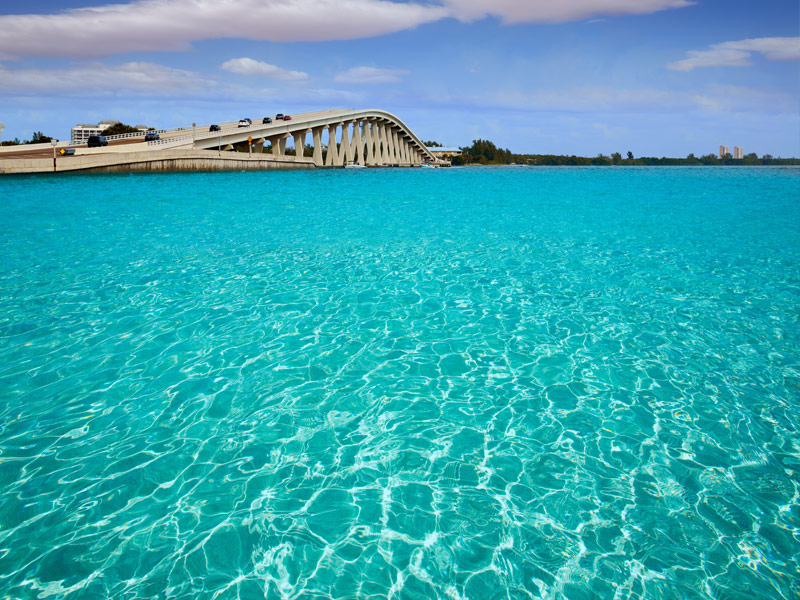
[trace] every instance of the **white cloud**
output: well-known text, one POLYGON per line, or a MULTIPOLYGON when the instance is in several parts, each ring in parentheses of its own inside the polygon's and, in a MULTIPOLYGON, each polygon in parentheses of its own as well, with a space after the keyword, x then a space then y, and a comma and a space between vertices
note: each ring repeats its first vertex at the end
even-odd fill
POLYGON ((759 38, 725 42, 713 45, 707 50, 691 51, 687 52, 688 57, 682 60, 674 62, 668 65, 669 70, 688 71, 696 68, 726 66, 748 66, 753 64, 751 60, 753 53, 760 53, 766 58, 772 60, 800 60, 800 37, 773 37, 771 38, 759 38))
POLYGON ((116 66, 92 62, 64 69, 10 69, 0 64, 0 89, 4 95, 15 94, 117 94, 143 93, 154 95, 167 95, 177 92, 194 92, 206 88, 216 88, 219 84, 196 73, 144 62, 131 62, 116 66))
POLYGON ((364 66, 359 66, 337 73, 333 80, 340 83, 357 84, 374 84, 395 83, 401 81, 402 77, 410 72, 409 71, 400 69, 387 69, 364 66))
POLYGON ((491 15, 500 18, 504 24, 533 23, 560 23, 604 15, 642 15, 669 9, 681 8, 695 4, 689 0, 494 0, 490 2, 483 0, 442 0, 451 11, 451 15, 464 21, 475 21, 491 15))
POLYGON ((245 57, 228 60, 219 67, 230 72, 242 75, 264 77, 285 81, 306 81, 309 77, 307 73, 296 71, 286 70, 271 64, 245 57))
POLYGON ((244 85, 231 84, 197 72, 176 69, 148 62, 131 62, 120 65, 108 65, 97 62, 88 62, 61 69, 10 69, 0 63, 0 98, 26 96, 40 99, 65 97, 80 98, 112 98, 122 101, 148 99, 189 99, 199 101, 242 101, 251 102, 254 98, 275 100, 279 98, 287 106, 310 103, 318 107, 338 102, 351 106, 363 103, 365 99, 362 94, 353 91, 324 88, 291 87, 286 89, 260 88, 244 85))
POLYGON ((527 23, 558 23, 598 16, 645 14, 692 5, 692 0, 492 0, 436 0, 429 2, 378 0, 134 0, 130 2, 67 10, 56 14, 0 15, 0 56, 7 60, 14 56, 50 56, 80 58, 95 58, 125 53, 187 50, 192 42, 209 39, 234 38, 283 42, 345 40, 379 36, 409 29, 450 17, 468 22, 492 16, 500 18, 504 24, 527 23))
POLYGON ((0 15, 0 54, 92 58, 132 52, 187 50, 193 41, 208 39, 237 38, 282 42, 343 40, 378 36, 411 28, 448 17, 448 10, 441 6, 383 0, 136 0, 127 4, 115 4, 70 10, 54 14, 0 15))

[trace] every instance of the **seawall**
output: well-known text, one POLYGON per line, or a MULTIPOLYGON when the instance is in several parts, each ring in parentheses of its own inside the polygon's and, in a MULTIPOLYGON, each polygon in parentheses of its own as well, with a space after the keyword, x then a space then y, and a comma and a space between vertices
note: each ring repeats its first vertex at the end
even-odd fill
MULTIPOLYGON (((215 150, 178 150, 123 152, 57 157, 55 172, 85 172, 89 173, 106 172, 162 172, 195 171, 258 170, 282 170, 315 169, 312 158, 299 158, 292 156, 274 156, 270 154, 250 155, 237 152, 225 152, 219 153, 215 150)), ((4 158, 0 159, 0 174, 21 174, 54 173, 53 158, 4 158)))

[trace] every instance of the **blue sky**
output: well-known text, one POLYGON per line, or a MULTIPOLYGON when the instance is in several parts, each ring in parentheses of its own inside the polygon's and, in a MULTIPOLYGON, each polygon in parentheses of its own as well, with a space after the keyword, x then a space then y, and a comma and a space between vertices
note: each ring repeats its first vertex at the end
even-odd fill
POLYGON ((397 114, 422 138, 462 147, 480 136, 517 152, 592 155, 615 152, 663 156, 715 153, 720 144, 744 146, 745 152, 800 157, 800 6, 796 0, 535 0, 430 0, 426 2, 379 0, 140 0, 114 3, 98 0, 41 0, 29 4, 0 0, 0 121, 6 125, 1 138, 29 138, 35 129, 64 140, 73 124, 113 118, 129 123, 165 127, 327 108, 381 108, 397 114))

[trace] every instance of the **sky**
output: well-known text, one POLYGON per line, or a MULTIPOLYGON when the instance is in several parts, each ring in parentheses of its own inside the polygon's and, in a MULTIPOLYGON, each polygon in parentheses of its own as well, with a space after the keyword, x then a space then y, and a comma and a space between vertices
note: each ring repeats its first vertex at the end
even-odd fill
POLYGON ((447 146, 466 146, 480 137, 519 153, 597 155, 631 151, 636 156, 681 156, 717 153, 720 145, 742 146, 745 153, 800 157, 800 4, 795 0, 281 0, 41 0, 0 0, 0 120, 5 126, 0 138, 29 139, 34 131, 67 140, 71 126, 108 119, 163 128, 336 108, 377 108, 396 114, 423 140, 435 140, 447 146))

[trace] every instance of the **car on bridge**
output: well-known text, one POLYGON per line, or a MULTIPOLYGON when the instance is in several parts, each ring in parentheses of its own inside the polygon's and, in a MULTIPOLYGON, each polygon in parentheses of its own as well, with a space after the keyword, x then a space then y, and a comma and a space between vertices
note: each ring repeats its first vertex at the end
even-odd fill
POLYGON ((277 113, 279 114, 276 114, 275 120, 284 120, 284 115, 281 113, 277 113))
POLYGON ((238 127, 248 127, 252 125, 252 120, 248 118, 242 118, 244 119, 240 119, 238 123, 238 127))
POLYGON ((209 129, 209 132, 216 132, 221 131, 221 129, 220 125, 216 124, 212 124, 209 129))
POLYGON ((93 135, 88 138, 87 142, 87 146, 90 148, 95 147, 99 147, 108 146, 108 142, 105 136, 99 135, 93 135))
POLYGON ((283 118, 284 121, 287 121, 292 119, 293 118, 289 115, 285 115, 283 118))
POLYGON ((155 141, 160 139, 160 137, 158 133, 154 131, 149 131, 145 133, 144 141, 155 141))
POLYGON ((262 120, 262 124, 270 124, 272 123, 272 119, 269 117, 264 117, 262 120))

